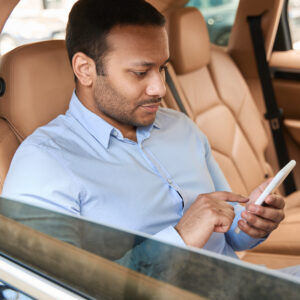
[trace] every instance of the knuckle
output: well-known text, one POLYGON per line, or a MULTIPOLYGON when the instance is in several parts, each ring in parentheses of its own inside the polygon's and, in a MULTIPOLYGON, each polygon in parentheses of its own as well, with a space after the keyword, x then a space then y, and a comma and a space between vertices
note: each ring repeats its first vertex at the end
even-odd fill
POLYGON ((214 210, 210 210, 209 213, 209 215, 210 219, 214 221, 214 222, 217 221, 218 217, 218 215, 214 210))
POLYGON ((284 208, 285 206, 285 202, 283 197, 279 196, 277 196, 278 198, 279 203, 281 208, 284 208))
POLYGON ((257 219, 254 215, 250 214, 248 214, 247 217, 247 222, 253 224, 251 225, 255 225, 256 222, 257 224, 257 219))
POLYGON ((274 220, 276 223, 280 223, 285 217, 285 215, 283 211, 280 211, 276 216, 275 218, 274 216, 274 220))
POLYGON ((261 238, 267 235, 268 233, 268 232, 261 230, 259 230, 257 234, 256 238, 261 238))
POLYGON ((203 203, 203 209, 210 211, 213 211, 214 209, 214 207, 212 203, 206 201, 206 202, 203 203))
POLYGON ((199 196, 197 200, 203 202, 201 203, 205 203, 209 201, 210 200, 208 196, 209 195, 204 194, 200 196, 199 196))
POLYGON ((208 213, 212 218, 215 214, 216 216, 216 212, 214 208, 215 207, 213 207, 210 205, 206 205, 205 209, 206 209, 208 213))
POLYGON ((264 236, 268 233, 266 230, 260 229, 254 229, 253 232, 253 237, 258 238, 260 238, 264 236))
POLYGON ((273 231, 276 227, 277 224, 276 223, 272 224, 273 223, 267 223, 264 229, 265 229, 265 231, 269 232, 273 231))
POLYGON ((264 215, 266 213, 267 207, 262 206, 258 206, 257 209, 257 214, 262 215, 264 215))
POLYGON ((230 193, 226 191, 222 191, 224 192, 219 192, 219 199, 223 201, 226 201, 229 197, 230 193))
POLYGON ((260 238, 260 234, 258 232, 254 232, 251 236, 254 238, 260 238))

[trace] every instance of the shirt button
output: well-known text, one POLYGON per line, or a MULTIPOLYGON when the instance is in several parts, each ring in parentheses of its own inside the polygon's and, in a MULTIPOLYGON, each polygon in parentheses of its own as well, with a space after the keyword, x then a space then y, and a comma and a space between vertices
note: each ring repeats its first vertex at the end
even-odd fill
POLYGON ((173 182, 171 179, 167 179, 168 184, 170 184, 170 186, 173 182))
POLYGON ((112 133, 113 136, 117 137, 118 136, 118 132, 114 130, 112 133))

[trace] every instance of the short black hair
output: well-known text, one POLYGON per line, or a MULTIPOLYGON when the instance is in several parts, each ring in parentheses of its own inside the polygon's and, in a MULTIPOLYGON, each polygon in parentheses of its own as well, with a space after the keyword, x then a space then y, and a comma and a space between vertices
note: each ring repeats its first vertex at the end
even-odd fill
POLYGON ((97 73, 99 75, 104 73, 103 68, 103 59, 108 48, 106 38, 112 28, 119 25, 164 26, 165 22, 165 17, 147 2, 143 0, 80 0, 75 3, 70 12, 66 33, 66 45, 70 62, 76 52, 82 52, 95 61, 97 73))

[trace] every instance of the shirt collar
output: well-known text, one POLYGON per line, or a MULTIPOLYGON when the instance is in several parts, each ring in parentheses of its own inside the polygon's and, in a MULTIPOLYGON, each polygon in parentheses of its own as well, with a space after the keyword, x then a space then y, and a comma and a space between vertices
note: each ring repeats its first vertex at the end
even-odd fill
MULTIPOLYGON (((70 103, 69 108, 66 114, 72 116, 98 141, 108 150, 110 139, 116 131, 120 133, 120 131, 107 122, 97 115, 88 109, 81 103, 76 94, 74 89, 71 99, 70 103)), ((145 137, 143 138, 148 138, 153 127, 159 129, 160 129, 159 120, 158 122, 157 117, 152 125, 137 128, 137 133, 140 132, 145 137)), ((121 134, 118 136, 122 136, 121 134)))

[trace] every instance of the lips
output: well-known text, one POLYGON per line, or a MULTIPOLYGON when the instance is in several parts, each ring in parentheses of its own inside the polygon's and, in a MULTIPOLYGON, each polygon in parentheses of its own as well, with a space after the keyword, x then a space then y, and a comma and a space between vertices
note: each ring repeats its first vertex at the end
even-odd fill
POLYGON ((157 112, 158 108, 159 110, 160 103, 154 103, 156 104, 152 104, 142 105, 141 108, 142 108, 148 112, 153 113, 157 112))

